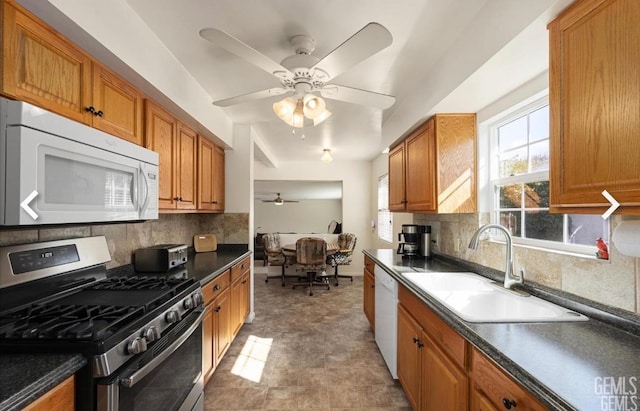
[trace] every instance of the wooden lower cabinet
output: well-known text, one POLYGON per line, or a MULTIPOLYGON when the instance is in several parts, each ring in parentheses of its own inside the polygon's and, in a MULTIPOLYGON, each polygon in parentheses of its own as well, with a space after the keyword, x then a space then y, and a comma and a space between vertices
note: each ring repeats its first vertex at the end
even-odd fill
POLYGON ((492 361, 441 320, 439 316, 429 308, 406 288, 400 284, 399 289, 398 322, 397 375, 411 406, 415 411, 438 410, 459 410, 488 411, 509 409, 539 411, 548 409, 525 390, 492 361))
POLYGON ((205 384, 209 380, 218 364, 231 342, 231 314, 229 297, 230 295, 230 269, 225 272, 202 287, 203 296, 205 307, 205 315, 203 319, 203 373, 205 384))
POLYGON ((75 410, 75 377, 72 375, 29 405, 22 410, 24 411, 71 411, 75 410))
POLYGON ((250 294, 250 261, 247 257, 247 259, 235 266, 232 270, 231 297, 231 325, 233 338, 235 337, 241 328, 250 310, 249 304, 250 294), (234 275, 234 268, 237 269, 238 273, 234 275))
POLYGON ((471 351, 470 368, 471 390, 471 410, 501 410, 508 409, 538 411, 546 410, 547 408, 514 381, 491 360, 474 347, 471 351))
POLYGON ((247 257, 202 287, 203 298, 205 306, 205 313, 202 326, 203 332, 202 368, 205 385, 209 381, 219 363, 227 351, 231 343, 241 328, 250 311, 250 283, 251 279, 250 258, 247 257))
POLYGON ((363 306, 365 315, 368 320, 372 330, 375 330, 375 280, 374 269, 372 264, 367 265, 366 261, 369 257, 365 257, 364 279, 363 292, 363 306))

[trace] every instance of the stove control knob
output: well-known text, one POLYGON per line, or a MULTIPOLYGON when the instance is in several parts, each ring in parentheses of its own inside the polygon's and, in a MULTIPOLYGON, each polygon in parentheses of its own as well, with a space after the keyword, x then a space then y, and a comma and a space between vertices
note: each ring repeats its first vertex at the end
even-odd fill
POLYGON ((143 352, 147 350, 146 338, 137 337, 134 339, 129 341, 127 345, 127 352, 130 354, 138 354, 143 352))
POLYGON ((195 305, 194 299, 190 296, 186 298, 185 299, 183 302, 183 307, 188 310, 189 310, 195 307, 196 303, 195 305))
POLYGON ((176 310, 172 310, 167 313, 165 318, 168 323, 175 323, 181 320, 181 318, 180 313, 176 310))
POLYGON ((193 297, 192 297, 196 305, 196 306, 201 304, 204 302, 202 294, 198 292, 199 293, 194 294, 193 297))
POLYGON ((157 340, 161 338, 160 331, 154 326, 150 326, 150 327, 145 330, 144 329, 143 336, 147 342, 152 342, 157 340))

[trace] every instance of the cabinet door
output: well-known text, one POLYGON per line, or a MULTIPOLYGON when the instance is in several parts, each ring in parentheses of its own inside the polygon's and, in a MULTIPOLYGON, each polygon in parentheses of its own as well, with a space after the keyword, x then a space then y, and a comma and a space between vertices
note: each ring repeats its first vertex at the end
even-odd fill
POLYGON ((225 153, 223 149, 217 146, 214 146, 214 163, 213 186, 213 195, 212 202, 213 206, 212 209, 216 211, 223 212, 225 207, 225 153))
POLYGON ((420 399, 421 373, 421 364, 420 349, 417 343, 421 334, 421 328, 418 324, 405 309, 402 305, 398 305, 398 319, 397 370, 398 378, 404 390, 411 407, 415 410, 419 410, 420 399))
POLYGON ((137 89, 101 65, 94 63, 93 68, 93 96, 91 105, 94 109, 93 126, 101 130, 139 145, 143 144, 142 124, 143 102, 143 97, 137 89))
POLYGON ((460 369, 436 346, 434 342, 423 333, 421 340, 424 344, 422 348, 423 384, 422 409, 436 411, 441 410, 460 411, 467 410, 468 387, 466 374, 460 369))
POLYGON ((474 385, 476 384, 471 384, 470 403, 469 411, 499 411, 499 409, 493 405, 489 399, 474 385))
POLYGON ((389 190, 389 202, 388 206, 390 211, 404 211, 406 202, 405 193, 405 169, 404 167, 405 161, 404 157, 405 155, 403 142, 397 146, 390 150, 388 157, 389 190))
POLYGON ((233 335, 235 337, 240 329, 243 322, 242 314, 243 306, 243 290, 242 277, 240 277, 231 283, 230 306, 231 312, 230 316, 231 320, 232 337, 233 335))
POLYGON ((436 211, 436 169, 435 138, 433 120, 431 118, 428 122, 405 140, 406 188, 407 211, 436 211))
POLYGON ((476 114, 438 114, 434 116, 435 122, 435 137, 438 163, 437 168, 437 193, 436 208, 439 213, 471 213, 477 211, 476 177, 476 114))
POLYGON ((178 178, 177 176, 178 185, 177 192, 178 196, 177 209, 196 209, 196 192, 197 188, 196 184, 197 166, 197 136, 196 132, 182 123, 178 122, 178 154, 178 178))
POLYGON ((202 373, 204 377, 204 383, 207 383, 213 373, 215 368, 214 355, 215 348, 214 347, 214 330, 213 303, 206 306, 205 313, 202 324, 203 336, 202 361, 202 373))
POLYGON ((90 124, 93 116, 85 110, 91 98, 91 59, 79 49, 74 46, 52 29, 36 20, 29 14, 7 2, 3 2, 0 6, 4 8, 2 35, 3 56, 2 73, 2 92, 16 99, 29 102, 77 121, 90 124))
POLYGON ((554 212, 591 213, 603 213, 610 205, 600 193, 605 189, 621 204, 620 213, 640 214, 640 141, 638 134, 640 119, 640 37, 637 33, 640 19, 640 3, 636 0, 586 0, 577 2, 549 25, 550 33, 550 204, 554 212))
POLYGON ((370 271, 365 268, 364 270, 363 301, 364 313, 367 318, 372 329, 375 331, 375 279, 374 275, 370 271))
POLYGON ((197 208, 200 210, 209 210, 213 208, 213 192, 214 146, 209 140, 199 135, 198 136, 198 195, 197 208))
POLYGON ((177 121, 173 116, 154 103, 149 100, 145 100, 145 118, 146 122, 145 131, 145 146, 159 154, 159 185, 158 192, 160 209, 175 209, 177 205, 176 195, 177 185, 177 140, 176 136, 177 128, 177 121))
POLYGON ((214 347, 214 360, 217 365, 227 350, 230 344, 232 338, 231 321, 230 292, 228 287, 217 296, 213 303, 214 319, 214 338, 215 342, 214 347))
POLYGON ((75 411, 75 377, 72 375, 29 405, 22 410, 24 411, 75 411))

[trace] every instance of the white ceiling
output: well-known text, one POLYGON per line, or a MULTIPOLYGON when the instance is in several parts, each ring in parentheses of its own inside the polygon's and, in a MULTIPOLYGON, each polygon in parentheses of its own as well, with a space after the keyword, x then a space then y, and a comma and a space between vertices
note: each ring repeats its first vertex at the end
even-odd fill
POLYGON ((269 180, 254 180, 254 198, 257 200, 274 200, 278 192, 282 198, 288 200, 297 200, 342 199, 342 181, 297 181, 281 180, 277 181, 269 180))
POLYGON ((186 112, 212 133, 222 134, 223 144, 233 144, 232 123, 250 126, 256 139, 256 159, 270 165, 291 161, 319 161, 323 148, 330 148, 335 161, 373 160, 382 151, 432 114, 439 112, 477 112, 511 91, 546 72, 548 65, 548 39, 546 24, 573 0, 267 0, 111 0, 107 5, 99 0, 17 0, 37 15, 147 93, 179 114, 186 112), (273 97, 222 109, 202 109, 211 102, 281 85, 276 78, 199 36, 200 29, 211 27, 225 31, 277 63, 293 53, 288 41, 297 34, 311 35, 317 44, 313 55, 322 58, 371 21, 378 22, 390 31, 394 41, 389 47, 357 64, 331 81, 337 84, 395 96, 396 104, 384 110, 327 99, 327 108, 334 114, 319 126, 296 129, 296 134, 272 112, 272 103, 283 97, 273 97))
POLYGON ((393 35, 392 45, 338 76, 334 83, 396 96, 396 104, 385 111, 327 99, 328 109, 334 114, 320 126, 297 129, 294 136, 291 128, 276 117, 271 104, 283 97, 273 97, 225 108, 226 113, 235 123, 251 125, 276 161, 319 161, 323 148, 330 148, 335 161, 373 159, 387 146, 433 112, 445 101, 447 110, 460 112, 477 111, 517 86, 546 70, 547 50, 546 23, 571 0, 348 0, 214 0, 192 0, 185 2, 170 0, 125 0, 203 88, 213 101, 279 86, 276 78, 198 36, 199 29, 210 27, 225 31, 276 62, 292 54, 288 41, 293 35, 310 34, 316 41, 315 56, 323 57, 368 23, 374 21, 384 25, 393 35), (505 57, 498 52, 514 39, 519 41, 505 57), (529 26, 529 35, 517 36, 529 26))

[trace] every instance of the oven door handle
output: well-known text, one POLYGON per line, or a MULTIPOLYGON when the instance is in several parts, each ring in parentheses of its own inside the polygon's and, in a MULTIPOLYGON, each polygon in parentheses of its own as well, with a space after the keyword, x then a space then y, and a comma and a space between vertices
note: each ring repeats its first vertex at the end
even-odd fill
POLYGON ((151 360, 148 364, 128 377, 120 380, 120 384, 128 388, 132 387, 152 371, 165 360, 183 344, 188 339, 201 323, 204 316, 204 310, 198 316, 195 322, 190 326, 188 330, 184 333, 166 349, 159 355, 151 360))

